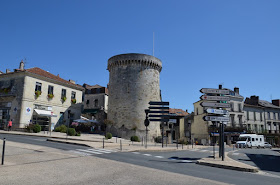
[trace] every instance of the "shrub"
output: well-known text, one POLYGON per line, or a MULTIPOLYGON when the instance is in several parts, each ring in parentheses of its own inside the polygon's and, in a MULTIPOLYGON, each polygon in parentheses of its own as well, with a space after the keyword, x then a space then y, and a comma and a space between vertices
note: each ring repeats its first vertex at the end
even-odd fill
POLYGON ((34 125, 32 124, 30 124, 26 126, 26 131, 29 132, 33 132, 34 125))
POLYGON ((71 102, 74 104, 76 104, 76 99, 71 99, 71 102))
POLYGON ((41 95, 41 91, 35 91, 35 94, 37 98, 41 95))
POLYGON ((162 142, 162 138, 163 137, 159 136, 155 138, 155 142, 157 143, 161 143, 162 142))
POLYGON ((111 139, 112 137, 112 135, 109 131, 106 135, 106 139, 111 139))
POLYGON ((81 132, 76 132, 76 136, 81 136, 81 132))
POLYGON ((131 136, 131 141, 133 141, 140 142, 140 138, 139 140, 138 136, 131 136))
POLYGON ((59 132, 66 133, 67 131, 67 127, 65 125, 61 125, 61 126, 55 128, 54 130, 55 132, 59 132))
POLYGON ((33 132, 36 133, 40 132, 41 130, 41 126, 39 124, 35 124, 33 127, 33 132))
POLYGON ((48 98, 51 99, 55 96, 52 94, 48 94, 48 98))
POLYGON ((63 102, 65 102, 67 98, 65 97, 67 96, 64 96, 61 98, 63 102))
POLYGON ((73 128, 69 128, 68 131, 67 135, 68 134, 70 136, 75 136, 76 134, 76 130, 73 128))

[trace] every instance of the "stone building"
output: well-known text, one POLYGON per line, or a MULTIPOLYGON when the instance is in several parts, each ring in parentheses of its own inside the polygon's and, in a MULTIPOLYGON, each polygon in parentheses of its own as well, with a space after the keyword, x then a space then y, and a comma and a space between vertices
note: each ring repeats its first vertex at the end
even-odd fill
POLYGON ((24 63, 20 62, 20 69, 16 69, 12 72, 7 71, 7 73, 0 74, 0 122, 2 129, 10 118, 13 120, 13 128, 21 129, 32 123, 41 125, 45 129, 53 128, 57 123, 64 124, 71 123, 73 119, 79 118, 81 114, 83 87, 72 82, 70 82, 48 72, 36 67, 28 69, 24 69, 24 63))
MULTIPOLYGON (((162 62, 156 57, 144 54, 130 53, 132 54, 122 54, 111 57, 108 61, 108 69, 110 73, 109 80, 109 94, 110 94, 108 106, 108 120, 111 120, 113 124, 107 127, 109 131, 118 136, 129 138, 134 135, 141 137, 145 135, 145 128, 144 124, 145 116, 145 111, 143 111, 149 107, 149 101, 161 101, 159 81, 160 74, 162 67, 162 62)), ((149 130, 149 139, 161 135, 160 128, 160 123, 155 122, 151 122, 148 128, 149 130)))
POLYGON ((260 101, 258 96, 251 96, 250 98, 246 98, 244 105, 245 117, 245 123, 249 132, 260 133, 279 133, 280 123, 280 109, 279 105, 280 101, 279 99, 275 100, 272 100, 272 103, 271 103, 267 101, 261 100, 260 101))
POLYGON ((96 85, 92 86, 87 84, 83 84, 83 86, 85 89, 84 101, 83 105, 84 105, 83 115, 89 119, 95 119, 100 123, 102 124, 107 117, 108 105, 108 89, 105 87, 98 85, 96 85))

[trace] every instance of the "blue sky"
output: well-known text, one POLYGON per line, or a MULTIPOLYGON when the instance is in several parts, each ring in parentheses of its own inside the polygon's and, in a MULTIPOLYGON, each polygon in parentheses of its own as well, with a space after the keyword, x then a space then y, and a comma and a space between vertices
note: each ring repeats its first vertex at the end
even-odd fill
POLYGON ((73 79, 78 83, 99 84, 105 87, 109 81, 109 73, 106 69, 108 59, 115 55, 125 53, 143 53, 152 55, 153 49, 153 31, 155 35, 155 56, 162 60, 163 68, 161 75, 160 84, 164 101, 170 101, 170 107, 193 110, 193 103, 199 100, 201 88, 217 88, 220 83, 223 87, 232 89, 236 87, 240 87, 240 94, 246 97, 257 94, 262 100, 280 99, 279 73, 280 65, 280 0, 237 0, 233 1, 217 0, 172 0, 168 1, 160 0, 90 0, 32 0, 0 0, 0 71, 4 72, 7 68, 12 70, 18 67, 21 60, 26 58, 26 68, 39 67, 54 74, 58 74, 65 79, 73 79))

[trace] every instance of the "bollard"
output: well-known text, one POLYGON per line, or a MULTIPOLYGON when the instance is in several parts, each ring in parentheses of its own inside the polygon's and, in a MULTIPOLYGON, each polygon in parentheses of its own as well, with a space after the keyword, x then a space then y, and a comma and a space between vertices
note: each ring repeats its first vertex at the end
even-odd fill
POLYGON ((117 135, 116 137, 116 144, 117 142, 117 135))
POLYGON ((233 152, 234 150, 234 143, 233 145, 233 152))
POLYGON ((166 137, 166 148, 167 146, 167 142, 168 142, 166 137))
POLYGON ((178 138, 176 144, 178 150, 178 138))
POLYGON ((104 139, 106 138, 103 138, 103 150, 104 148, 104 139))
POLYGON ((182 150, 183 148, 183 142, 182 144, 182 150))
POLYGON ((143 145, 143 140, 144 140, 142 136, 142 147, 143 145))
POLYGON ((120 151, 122 151, 122 140, 120 140, 120 151))
POLYGON ((5 144, 6 138, 3 139, 3 144, 2 157, 2 165, 4 165, 4 160, 5 148, 5 144))

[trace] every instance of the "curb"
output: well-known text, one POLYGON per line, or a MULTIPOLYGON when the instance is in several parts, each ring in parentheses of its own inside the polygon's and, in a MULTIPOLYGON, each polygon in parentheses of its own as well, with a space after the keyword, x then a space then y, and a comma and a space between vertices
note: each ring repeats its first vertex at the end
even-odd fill
POLYGON ((239 171, 250 172, 256 173, 260 170, 252 168, 239 167, 235 166, 231 166, 219 164, 205 162, 201 161, 197 161, 197 163, 196 164, 208 166, 220 168, 235 170, 239 171))
POLYGON ((92 147, 86 144, 80 143, 75 143, 66 141, 62 141, 50 139, 47 139, 47 141, 52 142, 62 143, 69 144, 77 145, 84 146, 92 148, 92 147))

